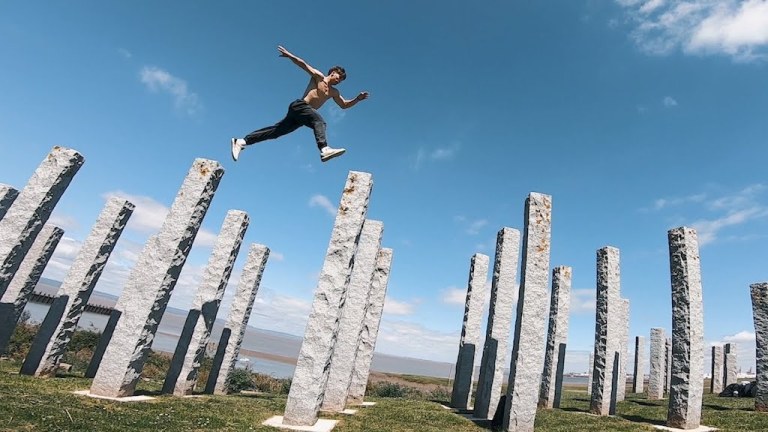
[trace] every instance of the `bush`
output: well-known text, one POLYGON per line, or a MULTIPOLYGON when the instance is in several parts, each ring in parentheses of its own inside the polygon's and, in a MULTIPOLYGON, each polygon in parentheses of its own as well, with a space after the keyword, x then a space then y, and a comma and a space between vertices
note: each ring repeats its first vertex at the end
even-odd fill
POLYGON ((18 321, 16 328, 9 341, 6 353, 11 359, 18 360, 23 360, 26 356, 30 348, 35 335, 39 329, 39 324, 33 324, 29 322, 30 318, 29 312, 25 310, 21 315, 18 321))
POLYGON ((421 393, 416 390, 395 383, 385 382, 377 383, 373 385, 369 385, 368 388, 367 393, 372 396, 391 398, 403 398, 411 396, 415 396, 421 393))
POLYGON ((268 375, 256 373, 252 374, 255 390, 273 394, 288 394, 291 383, 291 379, 278 379, 268 375))
POLYGON ((248 390, 253 389, 255 385, 252 374, 248 370, 244 369, 234 369, 231 373, 228 384, 228 392, 232 393, 236 393, 244 390, 248 390))

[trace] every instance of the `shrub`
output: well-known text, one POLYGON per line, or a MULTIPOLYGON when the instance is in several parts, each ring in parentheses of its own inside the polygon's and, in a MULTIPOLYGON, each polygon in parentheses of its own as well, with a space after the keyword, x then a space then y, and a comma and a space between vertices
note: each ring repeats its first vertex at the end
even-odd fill
POLYGON ((372 396, 391 398, 403 398, 411 396, 417 396, 413 393, 421 393, 416 390, 394 383, 386 382, 383 382, 368 386, 367 393, 372 396))
POLYGON ((23 311, 19 319, 16 328, 10 339, 5 353, 11 358, 15 360, 23 360, 26 356, 29 350, 35 335, 39 329, 39 324, 29 323, 30 315, 28 311, 23 311))
POLYGON ((234 369, 231 373, 228 384, 228 392, 232 393, 236 393, 244 390, 248 390, 253 389, 255 385, 252 374, 248 370, 244 369, 234 369))

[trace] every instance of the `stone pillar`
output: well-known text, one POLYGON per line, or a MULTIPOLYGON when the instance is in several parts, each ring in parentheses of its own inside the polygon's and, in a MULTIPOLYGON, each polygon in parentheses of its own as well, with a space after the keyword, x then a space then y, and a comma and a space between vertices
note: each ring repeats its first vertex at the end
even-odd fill
POLYGON ((485 295, 485 286, 488 275, 489 257, 482 254, 475 254, 471 259, 470 269, 461 336, 455 370, 451 399, 451 407, 466 410, 471 406, 471 399, 474 370, 474 361, 477 348, 480 342, 481 322, 483 314, 485 295))
POLYGON ((346 299, 347 287, 351 275, 357 243, 366 217, 369 199, 373 183, 370 173, 350 171, 345 185, 326 256, 315 293, 314 299, 288 397, 282 424, 294 426, 308 426, 316 423, 326 387, 330 363, 337 335, 341 308, 346 299))
POLYGON ((712 362, 711 373, 710 392, 713 394, 718 394, 723 391, 724 365, 724 354, 722 346, 711 346, 711 352, 712 362))
POLYGON ((610 246, 602 248, 597 251, 597 283, 596 318, 593 381, 593 386, 590 407, 590 412, 599 415, 609 415, 612 402, 615 406, 616 394, 612 391, 613 375, 620 373, 613 368, 615 355, 620 349, 619 342, 621 322, 620 283, 619 249, 610 246))
POLYGON ((127 281, 119 302, 122 308, 121 314, 92 383, 90 393, 94 395, 113 397, 129 396, 133 394, 159 324, 197 233, 224 172, 219 162, 203 159, 196 159, 188 173, 158 234, 150 238, 142 251, 132 272, 127 281))
POLYGON ((515 326, 515 335, 512 353, 505 410, 503 418, 503 429, 510 431, 533 432, 541 380, 546 341, 547 305, 548 278, 550 261, 552 196, 538 193, 530 193, 526 201, 524 223, 522 268, 515 326))
POLYGON ((58 147, 54 147, 51 152, 39 166, 24 188, 19 194, 0 222, 0 298, 4 295, 9 285, 25 256, 50 216, 53 209, 65 191, 72 179, 84 162, 84 157, 74 150, 58 147))
POLYGON ((617 387, 617 394, 616 398, 617 402, 625 400, 626 392, 626 381, 628 357, 629 330, 630 314, 630 303, 628 299, 621 299, 622 317, 620 322, 619 355, 620 360, 617 387))
POLYGON ((18 191, 14 188, 8 185, 0 183, 0 220, 2 220, 8 210, 18 195, 18 191))
POLYGON ((83 243, 40 327, 20 370, 20 374, 50 377, 55 376, 61 359, 65 353, 82 314, 116 244, 135 208, 134 204, 116 197, 109 200, 95 222, 89 235, 83 243))
POLYGON ((365 317, 351 382, 347 402, 351 405, 360 405, 363 401, 366 389, 384 305, 393 254, 392 248, 381 248, 377 255, 375 268, 371 286, 370 295, 365 317))
POLYGON ((643 393, 644 389, 644 366, 646 361, 645 358, 645 338, 641 336, 636 336, 635 341, 634 371, 633 384, 633 393, 643 393))
POLYGON ((593 380, 594 358, 594 349, 593 352, 589 353, 588 375, 587 386, 587 395, 592 395, 593 380))
POLYGON ((365 221, 359 241, 354 264, 350 278, 346 301, 341 312, 338 335, 333 352, 325 394, 321 409, 331 411, 342 412, 345 407, 364 321, 378 252, 381 248, 381 242, 383 231, 383 222, 368 219, 365 221))
POLYGON ((704 343, 703 302, 699 251, 696 231, 692 228, 680 227, 668 231, 672 296, 672 349, 671 382, 667 425, 674 428, 691 429, 698 428, 700 424, 703 395, 704 363, 704 343))
POLYGON ((497 234, 496 249, 492 281, 489 312, 473 413, 474 417, 492 419, 496 412, 500 398, 504 372, 507 362, 508 341, 511 325, 511 320, 517 283, 517 268, 519 259, 520 237, 519 231, 515 229, 504 227, 497 234))
POLYGON ((551 300, 549 312, 549 325, 539 401, 539 407, 554 408, 554 404, 558 364, 558 351, 561 344, 566 344, 568 335, 569 311, 572 271, 571 267, 562 266, 553 268, 552 275, 552 281, 551 300))
POLYGON ((59 242, 63 235, 63 230, 47 223, 42 229, 23 261, 5 293, 0 300, 0 353, 4 353, 31 294, 59 242))
POLYGON ((663 328, 652 328, 650 338, 650 368, 648 390, 648 399, 652 400, 663 399, 664 395, 666 368, 666 342, 665 332, 663 328))
POLYGON ((735 343, 726 343, 724 346, 724 376, 723 385, 726 387, 731 384, 738 382, 738 369, 737 346, 735 343))
POLYGON ((667 338, 665 342, 665 350, 666 348, 665 361, 666 368, 665 377, 665 393, 669 393, 671 384, 671 379, 672 373, 671 375, 672 359, 672 345, 671 338, 667 338))
POLYGON ((191 394, 196 383, 200 364, 203 359, 212 328, 227 284, 249 223, 249 218, 246 212, 231 209, 227 214, 203 274, 201 283, 189 311, 163 385, 162 392, 182 396, 191 394))
POLYGON ((236 293, 230 307, 230 313, 226 325, 222 331, 204 393, 224 395, 228 393, 229 382, 236 363, 253 306, 270 251, 266 246, 259 244, 252 244, 238 284, 236 293))
POLYGON ((751 296, 756 339, 756 370, 757 390, 755 400, 755 411, 762 412, 768 412, 768 283, 763 282, 750 285, 751 296))

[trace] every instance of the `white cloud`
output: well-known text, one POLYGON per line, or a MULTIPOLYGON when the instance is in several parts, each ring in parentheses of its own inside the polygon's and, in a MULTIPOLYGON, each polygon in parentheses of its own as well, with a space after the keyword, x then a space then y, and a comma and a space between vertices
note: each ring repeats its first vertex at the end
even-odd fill
POLYGON ((691 226, 696 229, 700 246, 710 243, 716 240, 718 232, 724 228, 730 226, 743 224, 751 220, 768 216, 768 209, 761 207, 753 207, 751 208, 734 211, 729 211, 728 214, 718 218, 709 220, 703 219, 692 222, 691 226))
POLYGON ((571 294, 570 313, 574 315, 581 314, 594 314, 596 306, 596 289, 572 289, 571 294))
POLYGON ((126 49, 122 48, 118 49, 119 54, 125 58, 125 59, 129 59, 132 58, 132 53, 126 49))
POLYGON ((663 100, 662 102, 665 107, 674 107, 678 105, 678 104, 677 100, 676 100, 670 96, 666 96, 663 100))
POLYGON ((411 156, 411 167, 413 170, 417 170, 426 162, 433 162, 449 160, 453 158, 460 148, 460 143, 456 142, 448 146, 434 148, 430 150, 426 149, 423 147, 418 148, 415 154, 411 156))
POLYGON ((274 251, 270 251, 269 257, 269 261, 284 262, 285 258, 284 254, 279 252, 274 251))
POLYGON ((470 223, 468 228, 467 229, 467 233, 471 235, 475 235, 479 233, 480 229, 487 225, 488 221, 484 219, 480 219, 474 221, 470 223))
POLYGON ((741 343, 754 343, 756 339, 756 336, 754 332, 744 331, 739 332, 733 335, 726 336, 722 339, 726 342, 741 343))
POLYGON ((414 305, 406 302, 397 301, 387 295, 385 299, 384 310, 383 308, 384 314, 393 315, 401 315, 399 316, 409 315, 413 314, 414 305))
POLYGON ((194 115, 202 110, 202 106, 197 95, 189 90, 186 81, 172 75, 168 72, 157 67, 151 66, 145 66, 140 73, 141 82, 145 84, 151 91, 169 93, 174 99, 174 103, 176 108, 190 115, 194 115))
POLYGON ((48 219, 47 223, 61 228, 66 232, 72 230, 76 230, 80 229, 80 224, 74 217, 60 213, 55 210, 48 219))
POLYGON ((442 290, 441 302, 452 305, 459 305, 464 306, 466 302, 466 296, 467 292, 466 288, 464 289, 454 287, 450 287, 442 290))
POLYGON ((331 202, 328 198, 322 195, 318 194, 311 197, 308 203, 309 207, 319 207, 323 209, 330 215, 333 217, 335 217, 337 213, 337 209, 331 202))
POLYGON ((635 25, 631 36, 640 49, 651 54, 663 55, 679 50, 686 54, 705 55, 727 55, 738 61, 749 61, 768 58, 768 0, 615 0, 625 8, 630 19, 635 25))
POLYGON ((393 355, 420 358, 428 358, 438 361, 455 362, 458 348, 459 333, 447 333, 429 329, 420 324, 390 319, 385 315, 382 319, 376 347, 377 351, 393 355))

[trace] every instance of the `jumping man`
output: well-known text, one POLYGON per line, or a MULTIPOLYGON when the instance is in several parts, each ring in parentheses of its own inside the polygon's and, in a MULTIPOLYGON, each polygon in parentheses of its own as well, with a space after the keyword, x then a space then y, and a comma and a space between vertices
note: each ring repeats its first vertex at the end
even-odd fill
POLYGON ((310 81, 305 91, 303 98, 295 100, 289 105, 287 113, 284 118, 274 125, 263 128, 252 132, 243 138, 231 138, 231 150, 233 159, 237 161, 240 153, 246 146, 266 140, 274 139, 294 131, 301 125, 313 128, 322 163, 341 155, 345 152, 344 148, 335 149, 328 146, 326 139, 326 124, 317 110, 331 97, 341 109, 346 109, 352 107, 360 101, 368 98, 368 92, 361 92, 352 100, 344 99, 334 86, 343 81, 347 77, 344 68, 340 66, 335 66, 330 69, 327 76, 281 46, 277 46, 281 57, 287 57, 310 75, 310 81))

